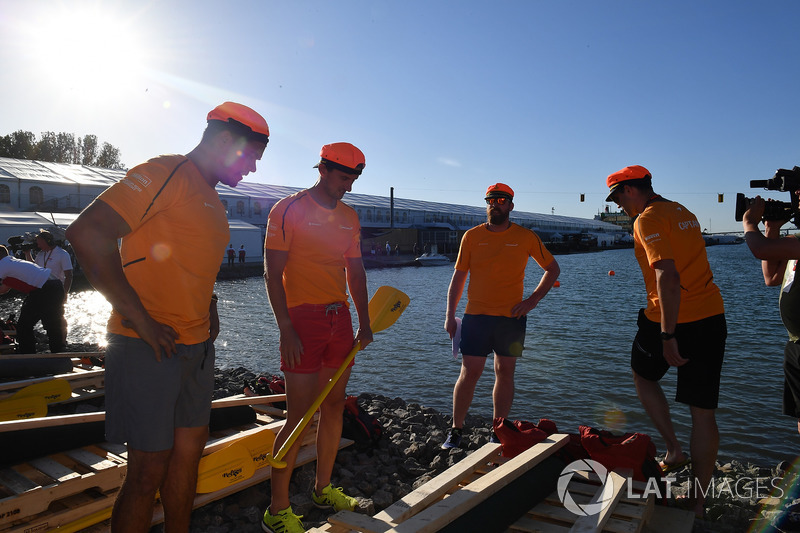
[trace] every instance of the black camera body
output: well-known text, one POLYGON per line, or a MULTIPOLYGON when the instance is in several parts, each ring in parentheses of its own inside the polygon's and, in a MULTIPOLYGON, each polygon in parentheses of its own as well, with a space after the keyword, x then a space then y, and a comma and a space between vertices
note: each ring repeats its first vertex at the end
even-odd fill
MULTIPOLYGON (((798 196, 795 191, 800 190, 800 167, 796 166, 792 170, 784 169, 778 169, 772 178, 765 180, 750 180, 750 187, 790 193, 790 202, 784 202, 769 199, 766 203, 762 221, 791 221, 800 228, 798 205, 798 196)), ((735 221, 741 221, 744 213, 752 202, 754 198, 748 198, 742 193, 737 193, 735 211, 735 221)))

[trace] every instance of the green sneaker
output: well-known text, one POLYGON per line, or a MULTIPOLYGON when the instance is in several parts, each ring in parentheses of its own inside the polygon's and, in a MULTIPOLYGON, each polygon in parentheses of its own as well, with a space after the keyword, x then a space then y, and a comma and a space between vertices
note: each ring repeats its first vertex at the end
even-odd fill
POLYGON ((324 509, 332 509, 336 511, 346 510, 350 511, 354 510, 358 503, 356 499, 344 494, 341 487, 335 488, 330 484, 322 490, 322 495, 318 497, 312 489, 312 499, 316 507, 324 509))
POLYGON ((302 516, 295 515, 292 510, 291 505, 289 507, 279 512, 275 515, 270 514, 269 507, 265 512, 262 522, 262 530, 268 533, 305 533, 306 530, 301 521, 302 516))

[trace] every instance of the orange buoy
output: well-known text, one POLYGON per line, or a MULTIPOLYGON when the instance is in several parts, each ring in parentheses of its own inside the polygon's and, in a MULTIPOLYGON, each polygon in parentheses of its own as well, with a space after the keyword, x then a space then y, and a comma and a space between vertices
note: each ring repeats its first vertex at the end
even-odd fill
POLYGON ((610 270, 608 273, 609 276, 613 276, 615 275, 615 271, 614 270, 610 270))
POLYGON ((553 286, 556 287, 560 287, 560 281, 557 280, 555 281, 553 286))

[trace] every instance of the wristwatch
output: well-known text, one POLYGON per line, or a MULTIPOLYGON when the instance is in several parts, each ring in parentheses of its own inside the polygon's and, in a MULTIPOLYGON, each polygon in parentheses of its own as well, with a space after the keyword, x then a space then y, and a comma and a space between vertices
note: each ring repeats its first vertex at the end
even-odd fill
POLYGON ((661 330, 660 336, 662 341, 670 340, 671 339, 675 338, 675 333, 669 333, 662 331, 661 330))

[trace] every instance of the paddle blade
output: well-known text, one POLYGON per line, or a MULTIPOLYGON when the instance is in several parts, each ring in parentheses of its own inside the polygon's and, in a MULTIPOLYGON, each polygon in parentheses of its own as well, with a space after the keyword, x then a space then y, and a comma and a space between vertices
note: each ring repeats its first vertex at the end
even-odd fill
POLYGON ((10 398, 15 399, 37 396, 42 396, 47 404, 52 403, 65 401, 71 398, 72 393, 72 389, 68 381, 64 379, 54 379, 26 386, 15 393, 10 398))
POLYGON ((391 326, 403 312, 410 302, 410 298, 406 294, 399 290, 388 286, 381 286, 376 291, 369 303, 369 313, 372 332, 376 333, 385 329, 391 326))
POLYGON ((256 470, 269 465, 268 456, 271 454, 275 440, 275 435, 272 430, 268 428, 264 428, 235 442, 242 445, 248 450, 254 466, 256 470))
POLYGON ((0 401, 0 421, 9 421, 24 420, 32 418, 44 417, 47 413, 47 405, 44 398, 40 396, 27 397, 10 399, 0 401))
POLYGON ((197 494, 204 494, 217 491, 251 477, 256 470, 248 449, 237 442, 227 447, 212 453, 202 458, 199 464, 198 472, 197 494))

